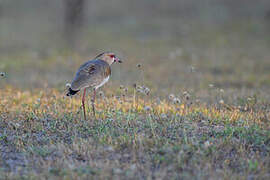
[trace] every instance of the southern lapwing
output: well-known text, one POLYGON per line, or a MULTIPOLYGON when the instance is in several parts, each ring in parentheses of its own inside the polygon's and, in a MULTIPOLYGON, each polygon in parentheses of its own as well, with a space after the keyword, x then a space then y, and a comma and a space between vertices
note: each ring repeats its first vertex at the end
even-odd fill
POLYGON ((88 88, 92 88, 93 90, 93 95, 91 101, 92 105, 92 109, 94 117, 95 117, 95 102, 96 90, 105 84, 109 79, 111 74, 111 70, 110 66, 115 62, 122 63, 122 62, 114 53, 110 52, 104 52, 95 57, 93 60, 90 60, 81 65, 76 74, 71 84, 71 86, 68 90, 67 96, 71 96, 74 95, 81 90, 83 90, 82 101, 83 110, 84 114, 84 118, 86 121, 85 104, 85 99, 86 89, 88 88))

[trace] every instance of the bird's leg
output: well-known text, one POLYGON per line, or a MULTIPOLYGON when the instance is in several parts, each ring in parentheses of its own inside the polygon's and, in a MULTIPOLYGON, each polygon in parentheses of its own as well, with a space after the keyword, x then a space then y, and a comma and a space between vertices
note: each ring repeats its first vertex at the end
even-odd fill
POLYGON ((92 104, 92 109, 94 117, 96 118, 95 113, 95 99, 96 93, 96 89, 94 88, 93 96, 91 100, 92 104))
POLYGON ((86 89, 85 87, 82 98, 82 103, 84 116, 84 120, 86 120, 86 116, 85 105, 85 99, 86 89))

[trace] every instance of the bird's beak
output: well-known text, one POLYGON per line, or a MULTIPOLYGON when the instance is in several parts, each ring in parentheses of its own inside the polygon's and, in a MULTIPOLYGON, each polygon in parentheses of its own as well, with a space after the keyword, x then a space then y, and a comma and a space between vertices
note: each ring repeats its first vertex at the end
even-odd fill
POLYGON ((115 58, 115 62, 122 63, 122 60, 120 58, 116 57, 115 58))

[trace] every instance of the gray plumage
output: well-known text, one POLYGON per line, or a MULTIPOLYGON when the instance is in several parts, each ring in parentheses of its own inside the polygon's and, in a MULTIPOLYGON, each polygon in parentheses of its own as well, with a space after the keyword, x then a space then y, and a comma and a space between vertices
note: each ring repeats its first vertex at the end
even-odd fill
POLYGON ((72 80, 71 88, 72 90, 77 91, 83 88, 89 87, 93 87, 94 88, 101 84, 104 80, 104 79, 108 78, 111 74, 111 70, 109 64, 103 60, 95 59, 96 60, 91 60, 83 64, 78 70, 73 81, 72 80))

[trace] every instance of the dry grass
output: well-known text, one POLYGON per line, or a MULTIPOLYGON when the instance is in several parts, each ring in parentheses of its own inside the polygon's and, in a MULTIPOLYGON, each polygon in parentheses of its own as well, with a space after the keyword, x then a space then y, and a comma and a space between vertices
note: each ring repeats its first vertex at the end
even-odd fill
POLYGON ((265 104, 253 103, 250 98, 240 108, 225 104, 207 105, 194 100, 186 93, 179 96, 179 100, 164 98, 164 100, 145 95, 130 87, 127 92, 121 89, 112 96, 112 92, 101 93, 97 101, 97 120, 92 119, 88 108, 89 119, 84 122, 80 105, 80 98, 76 97, 72 99, 65 98, 63 93, 53 89, 26 91, 6 87, 0 91, 0 136, 1 150, 0 173, 2 178, 9 179, 20 178, 29 179, 84 179, 95 178, 102 179, 112 177, 116 179, 149 179, 153 178, 188 179, 206 179, 210 178, 239 179, 255 178, 264 179, 269 178, 270 164, 270 159, 269 155, 270 147, 269 105, 265 104))
POLYGON ((1 29, 0 53, 0 81, 0 179, 270 179, 270 80, 269 21, 263 18, 269 3, 256 3, 251 0, 244 4, 239 1, 235 4, 228 1, 228 7, 211 0, 199 2, 188 0, 184 1, 174 0, 168 2, 142 1, 132 3, 122 0, 91 3, 91 9, 87 12, 89 19, 76 42, 72 42, 73 50, 68 49, 61 32, 61 13, 54 4, 43 6, 36 2, 24 4, 27 8, 11 2, 11 10, 5 9, 4 16, 0 18, 1 29), (115 51, 124 61, 123 65, 112 65, 112 77, 99 96, 96 103, 98 113, 96 121, 91 117, 90 96, 88 96, 88 120, 84 122, 80 102, 80 97, 66 98, 63 87, 70 82, 80 64, 106 50, 115 51), (136 89, 132 86, 136 83, 136 89))

